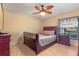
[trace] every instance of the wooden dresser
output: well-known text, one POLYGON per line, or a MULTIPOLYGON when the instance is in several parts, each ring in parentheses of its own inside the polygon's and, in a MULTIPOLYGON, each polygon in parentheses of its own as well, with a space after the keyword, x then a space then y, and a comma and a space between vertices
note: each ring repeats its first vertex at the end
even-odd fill
POLYGON ((9 35, 5 33, 6 34, 0 34, 0 56, 10 56, 10 35, 9 35))
POLYGON ((68 35, 59 35, 59 38, 58 43, 65 45, 70 46, 70 40, 68 35))

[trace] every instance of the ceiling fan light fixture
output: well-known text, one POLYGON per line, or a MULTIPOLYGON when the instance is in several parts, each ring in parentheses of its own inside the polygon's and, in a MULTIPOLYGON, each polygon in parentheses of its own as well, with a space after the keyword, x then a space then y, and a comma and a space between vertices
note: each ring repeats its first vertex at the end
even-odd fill
POLYGON ((45 16, 47 14, 44 12, 40 12, 41 17, 42 16, 45 16))

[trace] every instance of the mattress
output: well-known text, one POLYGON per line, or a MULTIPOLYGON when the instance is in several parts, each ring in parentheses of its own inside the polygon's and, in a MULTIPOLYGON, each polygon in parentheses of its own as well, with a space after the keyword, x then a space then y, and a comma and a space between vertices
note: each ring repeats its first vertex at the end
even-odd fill
POLYGON ((39 35, 39 42, 41 46, 44 46, 56 40, 56 35, 48 35, 50 36, 44 35, 39 35))

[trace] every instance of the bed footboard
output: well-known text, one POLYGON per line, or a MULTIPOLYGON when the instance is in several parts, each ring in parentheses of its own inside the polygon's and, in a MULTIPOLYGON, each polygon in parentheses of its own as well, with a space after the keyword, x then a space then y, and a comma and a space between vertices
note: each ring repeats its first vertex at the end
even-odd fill
POLYGON ((24 44, 31 48, 32 50, 37 51, 37 44, 36 43, 38 38, 38 34, 25 32, 23 33, 24 39, 24 44))
POLYGON ((53 45, 51 44, 55 44, 57 42, 55 41, 47 45, 42 47, 39 42, 39 34, 31 33, 25 32, 23 33, 24 39, 24 44, 31 48, 31 49, 35 51, 36 55, 37 55, 43 50, 44 50, 49 47, 53 45))

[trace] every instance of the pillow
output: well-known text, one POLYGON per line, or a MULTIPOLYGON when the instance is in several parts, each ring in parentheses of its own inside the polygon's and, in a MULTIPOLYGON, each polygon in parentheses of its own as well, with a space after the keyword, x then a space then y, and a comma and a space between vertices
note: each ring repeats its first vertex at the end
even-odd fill
POLYGON ((56 31, 43 31, 42 34, 47 35, 54 35, 54 32, 56 31))
POLYGON ((50 34, 46 31, 44 31, 40 34, 47 35, 48 35, 50 34))
POLYGON ((56 31, 48 31, 49 35, 54 35, 54 32, 56 31))

